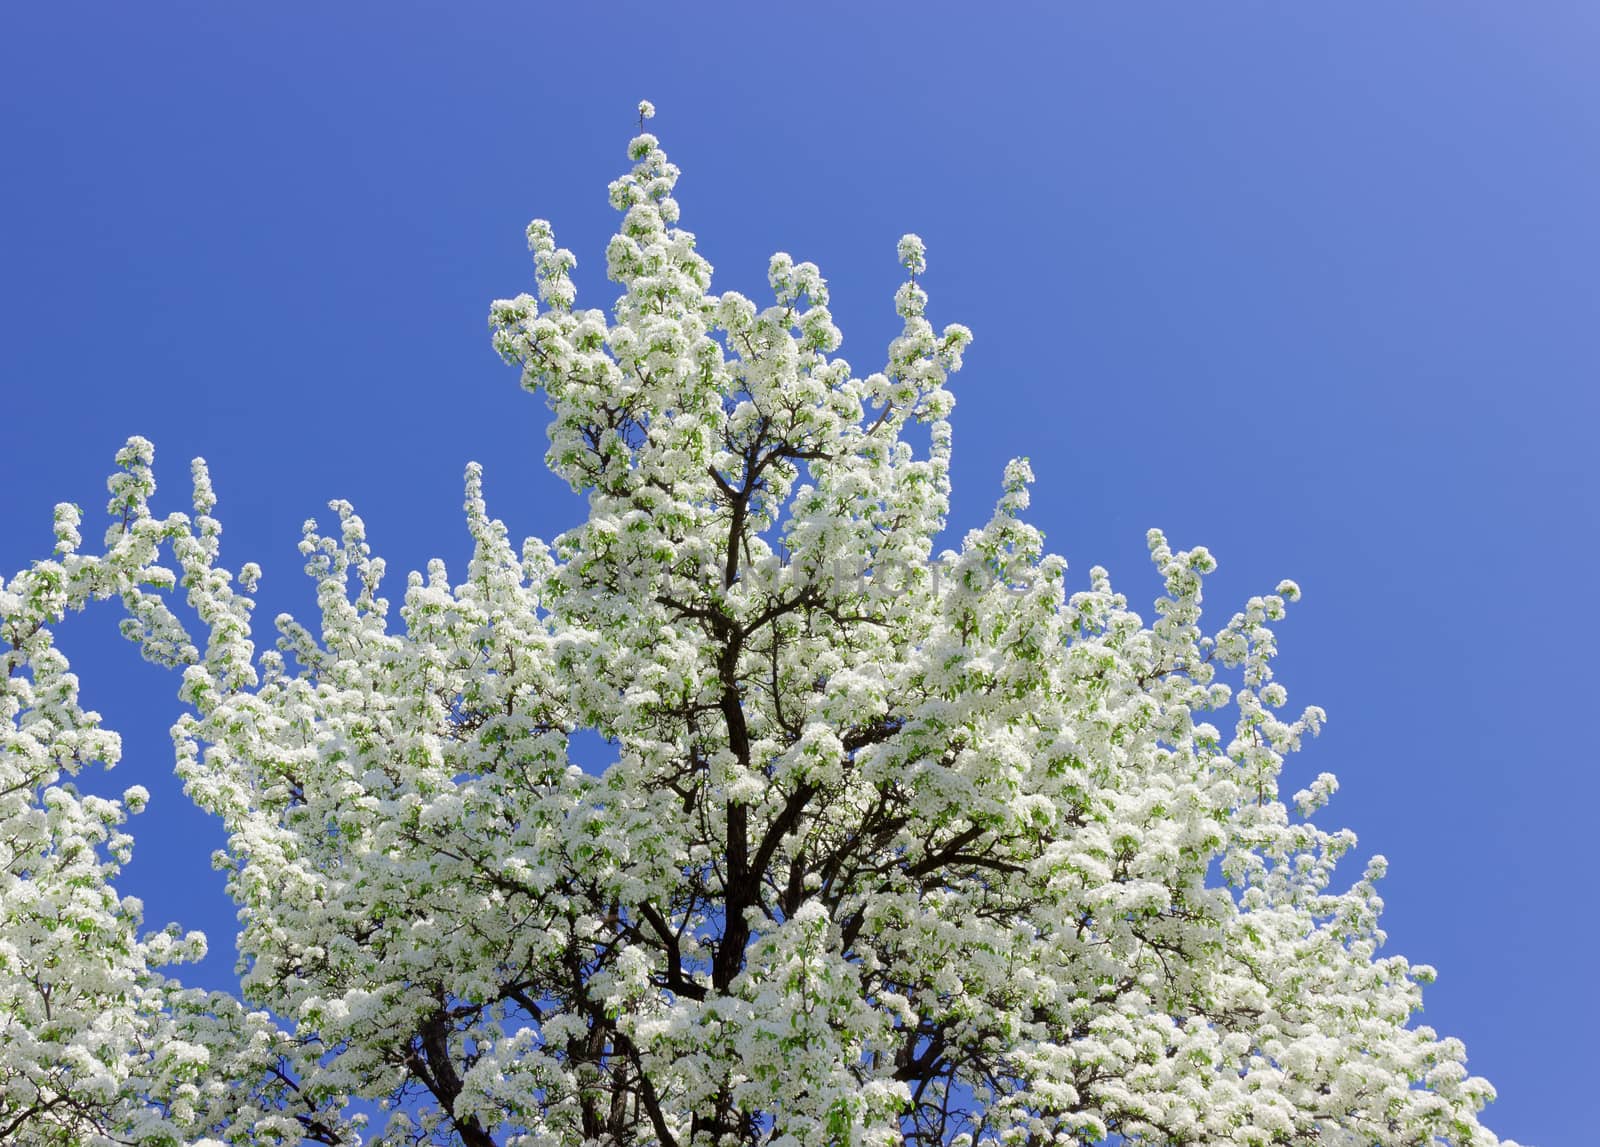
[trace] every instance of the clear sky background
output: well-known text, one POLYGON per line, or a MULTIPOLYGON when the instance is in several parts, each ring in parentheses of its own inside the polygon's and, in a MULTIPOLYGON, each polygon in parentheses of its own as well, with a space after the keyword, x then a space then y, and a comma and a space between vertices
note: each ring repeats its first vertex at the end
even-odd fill
MULTIPOLYGON (((605 183, 622 171, 640 97, 660 108, 652 126, 684 173, 678 196, 722 287, 759 296, 772 250, 818 262, 830 280, 846 356, 866 373, 894 331, 895 239, 911 230, 929 243, 931 320, 969 324, 977 338, 957 378, 954 538, 988 514, 1006 458, 1028 454, 1038 475, 1033 515, 1080 584, 1098 562, 1139 605, 1158 592, 1142 541, 1149 525, 1217 554, 1213 621, 1289 576, 1306 591, 1281 632, 1290 699, 1329 710, 1326 733, 1290 763, 1286 792, 1331 769, 1344 786, 1323 819, 1357 829, 1360 856, 1386 853, 1389 948, 1441 968, 1422 1020, 1467 1040, 1471 1066, 1502 1091, 1487 1120, 1501 1134, 1551 1146, 1592 1141, 1597 1005, 1596 774, 1596 372, 1600 365, 1600 5, 1452 1, 1431 3, 899 4, 14 4, 0 16, 0 571, 49 552, 54 501, 101 507, 112 454, 130 433, 154 439, 167 508, 185 508, 188 458, 207 456, 220 494, 227 563, 263 563, 261 619, 312 603, 295 548, 301 522, 335 496, 353 500, 394 573, 467 554, 460 477, 469 458, 485 464, 490 507, 518 535, 552 536, 575 522, 580 503, 543 472, 545 410, 489 350, 487 302, 533 287, 521 228, 540 215, 578 255, 579 303, 607 307, 605 183)), ((152 789, 123 888, 144 897, 152 926, 173 919, 211 934, 214 954, 187 978, 218 987, 232 980, 232 909, 206 859, 222 836, 169 777, 177 678, 140 662, 107 606, 62 628, 89 703, 126 736, 125 763, 91 787, 152 789)))

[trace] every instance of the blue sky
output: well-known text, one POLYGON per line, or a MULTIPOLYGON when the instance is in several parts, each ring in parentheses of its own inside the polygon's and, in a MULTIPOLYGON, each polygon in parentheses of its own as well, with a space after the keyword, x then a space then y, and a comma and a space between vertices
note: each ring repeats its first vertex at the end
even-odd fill
MULTIPOLYGON (((1600 10, 1588 3, 1455 3, 1088 5, 855 4, 646 6, 73 4, 11 5, 0 24, 0 569, 11 571, 51 548, 50 506, 61 499, 98 507, 112 452, 133 432, 154 439, 169 506, 181 509, 192 455, 213 463, 228 562, 264 565, 261 617, 310 607, 295 548, 301 522, 336 496, 354 501, 396 577, 434 556, 465 557, 460 475, 469 458, 485 464, 491 509, 518 534, 554 535, 574 521, 579 503, 542 470, 544 408, 490 352, 487 302, 532 287, 521 228, 540 215, 579 256, 580 302, 609 305, 601 252, 614 220, 604 200, 644 96, 660 108, 652 126, 684 173, 679 198, 722 287, 759 292, 770 251, 818 262, 830 280, 846 358, 870 371, 894 329, 895 239, 914 230, 929 243, 931 319, 976 331, 957 392, 954 537, 987 514, 1006 458, 1028 454, 1038 475, 1032 515, 1080 582, 1098 562, 1137 603, 1155 596, 1143 531, 1159 524, 1177 545, 1207 544, 1222 562, 1208 596, 1218 614, 1292 576, 1306 593, 1281 633, 1290 698, 1329 710, 1325 735, 1291 763, 1288 790, 1328 769, 1344 784, 1327 815, 1387 857, 1390 949, 1441 967, 1423 1020, 1467 1040, 1471 1065, 1502 1091, 1487 1121, 1502 1134, 1553 1146, 1591 1130, 1597 898, 1591 873, 1596 798, 1594 569, 1600 236, 1600 10)), ((127 757, 107 787, 144 782, 154 793, 125 882, 157 924, 173 918, 211 933, 214 954, 191 978, 219 986, 230 979, 232 911, 205 859, 222 838, 169 779, 176 679, 139 662, 108 609, 69 621, 61 635, 91 704, 125 735, 127 757)))

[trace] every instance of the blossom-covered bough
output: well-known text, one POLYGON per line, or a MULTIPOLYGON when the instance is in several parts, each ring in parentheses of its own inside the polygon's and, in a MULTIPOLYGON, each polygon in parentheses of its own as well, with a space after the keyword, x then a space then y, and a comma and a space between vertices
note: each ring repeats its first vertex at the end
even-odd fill
POLYGON ((1199 607, 1212 556, 1149 537, 1164 592, 1147 624, 1096 568, 1077 594, 1027 522, 1028 465, 1010 465, 995 514, 953 553, 933 554, 949 502, 951 375, 971 334, 927 321, 922 242, 901 240, 900 333, 881 372, 858 376, 842 359, 818 268, 775 255, 770 306, 718 293, 671 196, 678 171, 646 133, 610 195, 623 220, 605 259, 622 292, 612 313, 576 309, 571 257, 542 221, 529 227, 539 291, 492 305, 494 345, 551 405, 549 466, 589 499, 589 518, 548 545, 513 546, 468 468, 465 511, 475 553, 459 582, 438 562, 409 579, 395 618, 355 510, 337 501, 331 534, 308 522, 301 549, 319 594, 320 625, 279 617, 276 650, 251 641, 255 568, 223 570, 206 467, 194 464, 194 514, 154 515, 151 446, 135 438, 120 455, 104 552, 84 553, 74 508, 57 508, 57 555, 15 575, 0 593, 0 1141, 32 1144, 243 1143, 536 1145, 931 1144, 1495 1144, 1476 1116, 1493 1090, 1464 1071, 1462 1044, 1408 1023, 1432 970, 1380 954, 1378 860, 1342 891, 1333 869, 1354 838, 1308 819, 1335 789, 1326 773, 1283 803, 1282 763, 1323 715, 1286 715, 1272 628, 1298 590, 1286 581, 1208 634, 1199 607), (118 802, 81 795, 63 776, 118 755, 50 635, 64 611, 107 596, 125 603, 124 631, 153 659, 182 668, 177 767, 191 798, 227 826, 224 866, 243 921, 241 998, 184 990, 161 969, 202 950, 200 936, 140 935, 140 907, 112 890, 142 789, 118 802), (583 729, 608 739, 616 759, 598 775, 573 764, 569 739, 583 729), (194 642, 169 601, 201 624, 194 642))

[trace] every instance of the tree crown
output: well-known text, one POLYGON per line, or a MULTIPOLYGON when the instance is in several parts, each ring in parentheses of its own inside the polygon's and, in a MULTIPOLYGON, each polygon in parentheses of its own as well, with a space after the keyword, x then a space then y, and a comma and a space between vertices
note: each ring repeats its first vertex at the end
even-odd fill
POLYGON ((1495 1144, 1476 1116, 1493 1089, 1465 1073, 1462 1045, 1409 1022, 1433 970, 1378 953, 1381 857, 1341 890, 1333 868, 1355 839, 1311 819, 1337 787, 1328 773, 1281 800, 1283 761, 1324 718, 1314 706, 1292 716, 1273 670, 1276 625, 1299 590, 1285 581, 1207 632, 1200 611, 1211 554, 1148 537, 1163 590, 1147 623, 1096 567, 1079 593, 1026 519, 1031 471, 1013 461, 990 520, 936 556, 949 505, 951 377, 972 334, 928 321, 923 242, 900 239, 899 332, 881 370, 859 377, 844 359, 818 267, 773 255, 768 305, 711 289, 711 269, 678 223, 677 170, 644 125, 655 109, 643 102, 629 171, 609 187, 622 221, 604 256, 620 292, 612 312, 577 309, 573 259, 542 220, 527 228, 538 292, 493 303, 493 345, 550 404, 548 465, 589 500, 588 518, 552 541, 513 545, 469 466, 464 507, 474 555, 458 583, 439 560, 409 577, 395 618, 355 508, 335 501, 333 531, 308 521, 300 548, 321 612, 315 628, 281 615, 272 650, 251 637, 257 568, 225 569, 206 464, 193 465, 193 514, 154 514, 151 444, 137 437, 118 455, 103 553, 84 553, 76 508, 56 508, 57 552, 4 584, 0 812, 9 864, 0 875, 0 1134, 26 1142, 660 1144, 1230 1143, 1495 1144), (153 660, 182 668, 176 763, 190 797, 227 826, 227 886, 240 907, 241 998, 185 990, 158 969, 204 950, 198 934, 139 936, 140 906, 112 890, 142 789, 114 802, 80 795, 63 774, 117 757, 117 739, 87 710, 49 628, 68 609, 111 596, 125 605, 124 632, 153 660), (581 729, 609 739, 616 759, 598 775, 573 764, 570 739, 581 729), (351 1104, 386 1102, 382 1126, 351 1104))

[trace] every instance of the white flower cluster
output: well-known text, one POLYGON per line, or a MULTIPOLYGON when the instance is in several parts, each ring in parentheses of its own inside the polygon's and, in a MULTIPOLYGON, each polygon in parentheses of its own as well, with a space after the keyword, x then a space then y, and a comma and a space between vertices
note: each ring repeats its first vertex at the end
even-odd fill
POLYGON ((56 554, 0 584, 0 898, 0 1141, 10 1144, 214 1143, 217 1128, 230 1143, 299 1143, 312 1131, 356 1134, 355 1126, 328 1097, 295 1092, 286 1073, 315 1062, 317 1052, 230 996, 184 989, 160 970, 205 955, 205 937, 174 927, 141 936, 142 906, 135 898, 117 896, 112 882, 132 851, 123 823, 147 805, 149 791, 133 784, 118 801, 80 794, 71 779, 84 768, 115 766, 120 740, 79 704, 78 682, 56 644, 50 625, 97 598, 120 597, 129 615, 122 629, 155 661, 176 665, 202 659, 164 600, 179 576, 157 562, 164 547, 178 556, 194 602, 213 635, 199 675, 233 689, 250 680, 247 653, 240 659, 242 607, 228 592, 228 575, 214 567, 217 530, 203 468, 196 469, 196 517, 153 518, 147 504, 154 490, 150 443, 134 438, 118 456, 104 554, 81 555, 80 510, 67 504, 55 508, 56 554))
POLYGON ((301 549, 321 607, 317 626, 280 616, 275 649, 258 650, 251 626, 257 567, 225 571, 206 467, 195 464, 193 515, 152 516, 151 447, 136 438, 120 456, 104 555, 83 556, 76 508, 56 511, 57 553, 0 590, 0 848, 0 1138, 16 1143, 448 1143, 476 1147, 1051 1143, 1495 1145, 1477 1117, 1492 1088, 1466 1073, 1461 1044, 1409 1023, 1433 970, 1380 954, 1378 863, 1342 890, 1333 869, 1354 838, 1306 820, 1337 788, 1325 773, 1284 806, 1278 790, 1286 759, 1323 714, 1286 712, 1273 628, 1299 590, 1288 581, 1207 632, 1200 605, 1212 555, 1148 537, 1164 590, 1147 623, 1097 568, 1077 594, 1024 516, 1032 474, 1024 459, 1007 466, 994 516, 931 564, 950 501, 950 378, 972 334, 928 323, 923 243, 901 239, 900 330, 880 371, 860 376, 844 361, 819 270, 780 253, 769 264, 770 304, 716 292, 672 195, 678 174, 652 135, 639 134, 609 198, 623 217, 605 266, 622 291, 612 312, 576 309, 575 262, 543 221, 528 228, 538 292, 492 304, 493 343, 551 407, 548 465, 589 498, 589 517, 553 541, 514 544, 486 509, 478 467, 467 470, 465 514, 475 553, 457 581, 440 561, 410 576, 393 611, 358 514, 336 501, 331 531, 308 521, 301 549), (147 657, 183 668, 175 743, 188 795, 227 826, 222 866, 241 915, 242 1001, 184 991, 156 969, 200 951, 200 937, 138 936, 139 906, 112 891, 142 789, 117 802, 79 796, 65 776, 118 754, 50 637, 64 610, 115 595, 147 657), (600 776, 575 767, 570 738, 584 729, 610 740, 617 757, 600 776), (193 642, 167 602, 180 588, 205 633, 193 642), (387 1104, 388 1125, 366 1131, 354 1098, 387 1104), (926 450, 911 447, 910 423, 929 424, 926 450))

